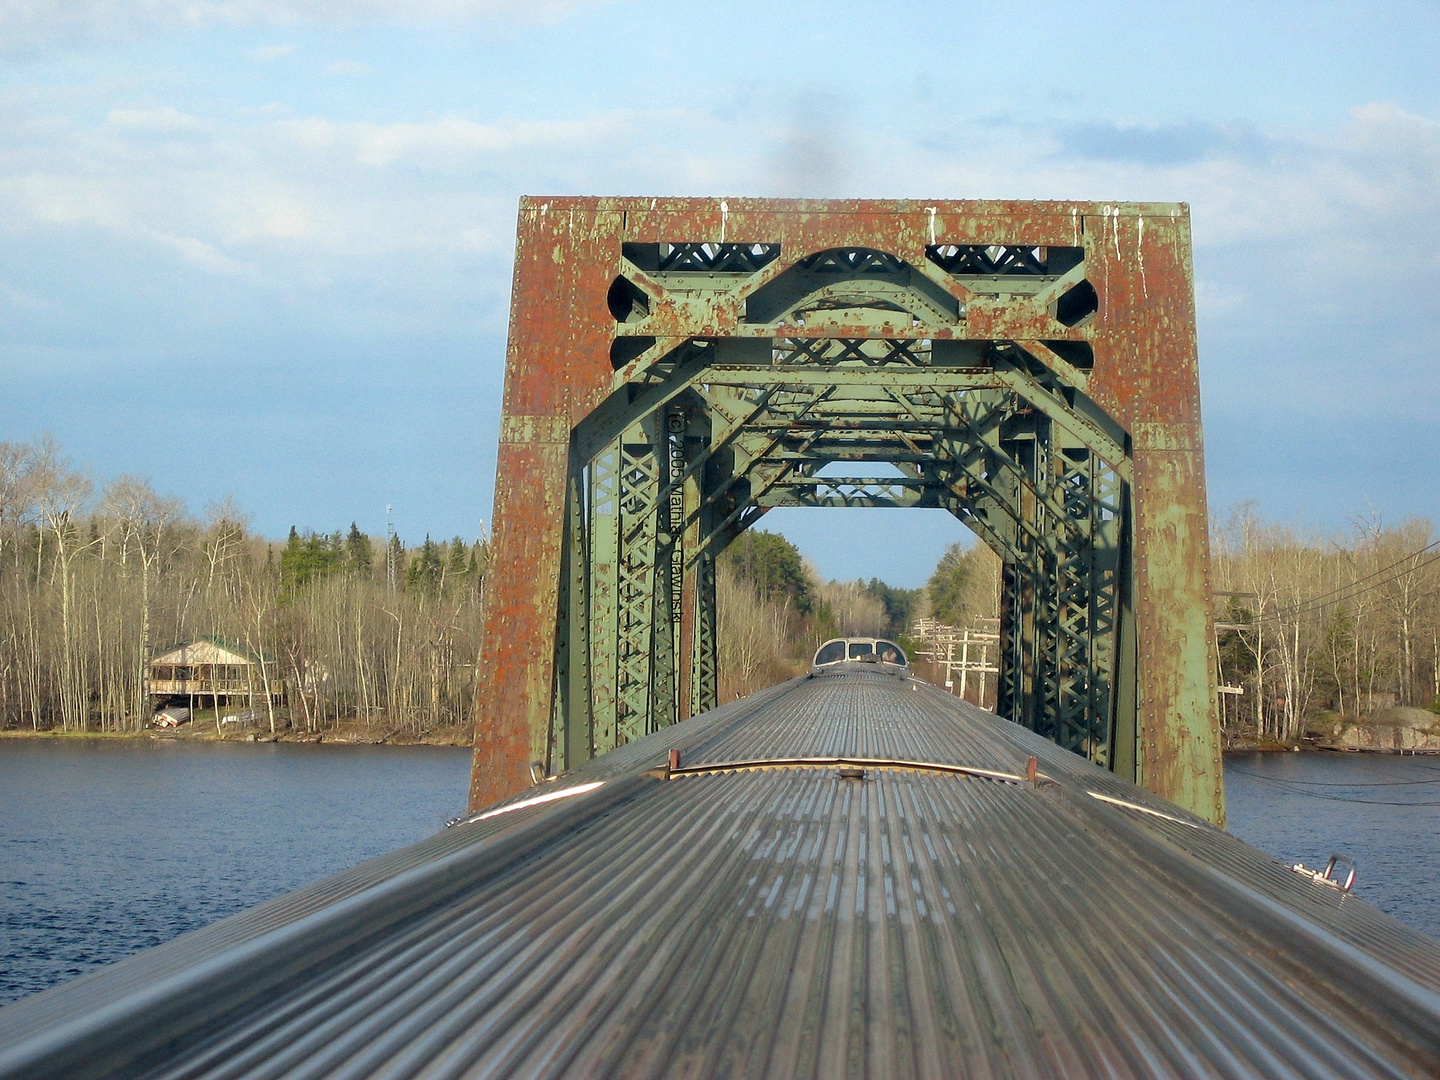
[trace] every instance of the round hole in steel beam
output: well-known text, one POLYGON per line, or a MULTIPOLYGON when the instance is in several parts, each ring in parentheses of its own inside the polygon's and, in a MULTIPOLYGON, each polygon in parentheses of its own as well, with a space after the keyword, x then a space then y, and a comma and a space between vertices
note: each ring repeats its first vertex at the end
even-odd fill
POLYGON ((621 323, 631 322, 649 316, 649 296, 622 274, 614 279, 607 293, 607 305, 614 319, 621 323))
POLYGON ((612 366, 616 371, 643 353, 655 343, 656 339, 651 336, 621 336, 614 339, 611 346, 610 355, 612 366))
POLYGON ((1055 308, 1055 318, 1064 325, 1074 327, 1088 322, 1098 311, 1098 295, 1093 285, 1087 280, 1083 280, 1067 290, 1057 301, 1055 308))

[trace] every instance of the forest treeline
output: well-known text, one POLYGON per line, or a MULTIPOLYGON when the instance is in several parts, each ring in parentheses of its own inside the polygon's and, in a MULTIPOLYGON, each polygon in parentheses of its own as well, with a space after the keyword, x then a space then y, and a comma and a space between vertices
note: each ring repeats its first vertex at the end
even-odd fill
POLYGON ((950 545, 924 588, 902 590, 877 579, 827 582, 787 539, 777 534, 753 530, 742 535, 723 554, 717 565, 718 636, 721 701, 729 701, 806 670, 818 644, 835 636, 876 636, 894 639, 913 656, 922 645, 908 636, 917 619, 928 616, 958 627, 997 614, 999 561, 984 545, 950 545))
MULTIPOLYGON (((372 539, 352 524, 347 532, 292 532, 283 543, 254 534, 242 512, 228 499, 194 516, 180 500, 159 495, 143 478, 122 475, 98 487, 47 436, 32 444, 0 443, 0 727, 139 732, 152 717, 145 682, 147 660, 172 645, 209 636, 266 659, 265 678, 278 680, 282 722, 313 733, 356 722, 379 734, 419 734, 468 725, 472 717, 488 554, 482 539, 404 544, 399 537, 372 539)), ((1358 521, 1346 534, 1321 534, 1263 520, 1247 505, 1214 531, 1212 542, 1220 682, 1241 692, 1221 696, 1228 733, 1293 742, 1313 723, 1339 715, 1362 717, 1393 705, 1440 708, 1440 544, 1429 521, 1358 521)), ((817 643, 835 635, 888 636, 915 650, 906 633, 922 615, 959 627, 997 614, 999 562, 983 545, 948 548, 924 589, 899 589, 877 579, 827 582, 784 536, 752 529, 724 552, 717 569, 721 699, 731 700, 804 670, 817 643)))
MULTIPOLYGON (((1243 505, 1212 535, 1212 586, 1216 592, 1218 678, 1231 692, 1220 695, 1222 717, 1228 737, 1295 744, 1310 729, 1342 717, 1364 720, 1395 706, 1440 710, 1440 542, 1430 521, 1412 518, 1391 527, 1374 518, 1356 519, 1346 532, 1326 533, 1260 519, 1253 505, 1243 505)), ((960 628, 997 615, 999 562, 983 545, 950 547, 924 590, 896 590, 879 581, 823 582, 782 537, 756 533, 743 536, 720 563, 722 696, 725 700, 801 671, 815 643, 835 634, 888 635, 916 648, 904 635, 920 615, 960 628)))
POLYGON ((1220 682, 1245 692, 1221 694, 1227 733, 1294 744, 1315 724, 1339 717, 1365 718, 1395 705, 1440 710, 1440 542, 1429 520, 1410 519, 1389 527, 1377 518, 1357 518, 1345 532, 1328 534, 1260 519, 1253 504, 1240 506, 1212 535, 1220 682))
MULTIPOLYGON (((483 540, 454 539, 406 547, 399 537, 371 538, 352 524, 347 532, 317 533, 293 529, 283 544, 253 533, 246 515, 228 499, 195 516, 179 499, 159 495, 143 477, 119 476, 98 487, 47 436, 34 444, 0 443, 0 727, 137 733, 150 723, 154 704, 146 694, 147 661, 174 645, 207 637, 265 659, 257 701, 279 698, 278 710, 258 705, 259 721, 316 732, 359 723, 375 734, 421 734, 469 724, 473 714, 475 667, 480 653, 487 551, 483 540)), ((928 591, 896 589, 880 581, 824 582, 787 539, 752 530, 724 553, 717 574, 723 699, 732 699, 802 670, 819 640, 844 633, 902 637, 915 618, 937 608, 948 622, 994 613, 994 561, 982 550, 947 552, 928 591)))
MULTIPOLYGON (((48 436, 33 444, 0 443, 0 727, 137 732, 152 718, 145 682, 147 659, 176 644, 208 636, 268 661, 256 667, 282 700, 280 721, 313 732, 356 721, 384 733, 419 733, 471 722, 487 554, 484 541, 459 538, 407 547, 396 536, 377 543, 352 524, 348 533, 316 534, 293 530, 282 545, 253 534, 243 513, 228 499, 194 517, 178 499, 161 496, 142 478, 122 475, 97 488, 48 436)), ((276 722, 263 706, 261 724, 276 722)))

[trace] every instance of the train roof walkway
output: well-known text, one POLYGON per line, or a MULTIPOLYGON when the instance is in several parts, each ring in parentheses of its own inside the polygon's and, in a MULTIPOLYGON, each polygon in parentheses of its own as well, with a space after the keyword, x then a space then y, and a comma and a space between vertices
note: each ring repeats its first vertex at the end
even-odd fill
POLYGON ((1339 890, 1304 877, 1194 817, 936 689, 871 665, 848 665, 781 685, 631 744, 412 846, 0 1011, 0 1075, 189 1077, 800 1076, 1392 1077, 1440 1075, 1440 945, 1339 890))

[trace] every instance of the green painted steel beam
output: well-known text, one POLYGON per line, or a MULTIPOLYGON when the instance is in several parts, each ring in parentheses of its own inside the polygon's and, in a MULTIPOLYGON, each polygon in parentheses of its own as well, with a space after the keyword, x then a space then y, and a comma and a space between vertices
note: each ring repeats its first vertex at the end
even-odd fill
POLYGON ((1127 582, 1122 549, 1129 465, 1127 438, 1083 394, 1081 373, 1037 342, 1028 351, 1008 341, 960 352, 964 365, 938 363, 930 340, 791 338, 682 340, 654 353, 576 432, 575 458, 589 494, 584 528, 570 540, 573 560, 589 559, 588 573, 566 577, 567 619, 585 623, 585 635, 566 629, 567 661, 557 665, 558 699, 573 714, 586 656, 585 690, 591 705, 584 724, 557 715, 567 746, 578 746, 580 729, 589 730, 589 746, 563 755, 566 761, 631 740, 678 718, 682 699, 692 712, 716 700, 714 557, 773 506, 943 507, 1001 554, 1007 584, 1000 698, 1007 715, 1099 763, 1124 766, 1123 732, 1115 688, 1127 582), (822 475, 828 467, 845 462, 889 463, 901 476, 822 475))

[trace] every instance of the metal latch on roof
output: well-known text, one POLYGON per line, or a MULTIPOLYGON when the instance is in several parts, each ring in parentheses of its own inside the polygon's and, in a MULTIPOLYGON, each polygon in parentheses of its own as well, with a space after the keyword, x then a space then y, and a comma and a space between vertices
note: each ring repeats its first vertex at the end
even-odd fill
POLYGON ((1305 867, 1303 863, 1298 863, 1291 867, 1293 871, 1308 877, 1317 882, 1347 893, 1351 891, 1356 878, 1357 868, 1353 858, 1336 853, 1331 855, 1324 869, 1320 870, 1305 867))

